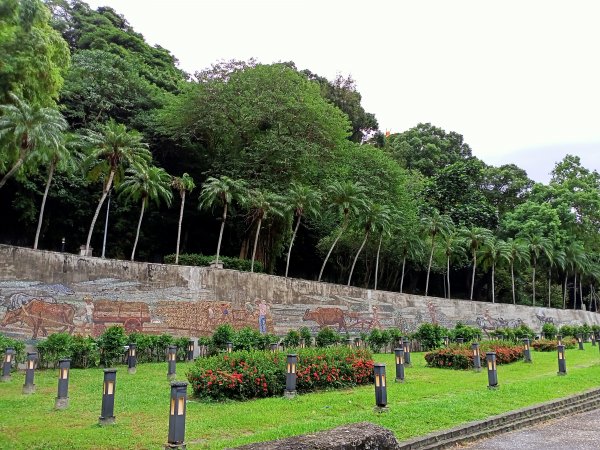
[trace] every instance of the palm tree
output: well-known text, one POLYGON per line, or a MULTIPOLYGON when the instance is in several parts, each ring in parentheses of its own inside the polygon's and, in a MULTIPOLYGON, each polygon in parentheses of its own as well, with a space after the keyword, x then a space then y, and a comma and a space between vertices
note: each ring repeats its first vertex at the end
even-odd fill
POLYGON ((349 218, 351 214, 356 214, 366 206, 366 200, 365 189, 360 183, 344 182, 334 181, 328 188, 328 197, 331 207, 336 208, 343 218, 340 230, 329 250, 324 261, 319 274, 318 281, 321 281, 322 276, 324 269, 333 250, 338 241, 348 226, 349 218))
POLYGON ((375 275, 374 286, 374 290, 377 290, 378 280, 378 275, 380 254, 383 238, 387 235, 389 236, 391 232, 392 223, 394 220, 391 209, 387 205, 382 205, 380 212, 376 221, 375 222, 375 232, 379 232, 380 236, 376 258, 375 275))
POLYGON ((526 238, 526 242, 529 250, 532 261, 532 298, 533 300, 532 305, 535 306, 536 291, 535 290, 535 282, 537 261, 542 254, 548 254, 548 249, 550 248, 551 244, 550 240, 540 235, 534 234, 529 234, 526 238))
POLYGON ((244 203, 246 199, 248 190, 245 181, 236 179, 232 179, 226 176, 222 176, 218 178, 212 177, 208 177, 202 188, 199 198, 199 209, 208 209, 218 205, 223 206, 223 211, 220 230, 217 247, 215 264, 218 268, 221 244, 229 206, 234 202, 244 203))
POLYGON ((101 208, 113 184, 118 185, 124 175, 125 169, 134 164, 143 167, 151 162, 152 156, 146 144, 142 142, 142 137, 140 133, 134 130, 128 131, 125 125, 119 124, 112 120, 102 127, 100 132, 89 131, 82 138, 84 146, 90 150, 84 165, 89 168, 89 176, 93 181, 103 177, 103 191, 91 223, 86 243, 86 255, 88 254, 93 230, 101 208))
POLYGON ((180 177, 174 177, 172 181, 171 185, 175 190, 179 192, 181 199, 181 203, 178 227, 176 250, 175 264, 178 264, 178 260, 180 247, 180 240, 182 225, 183 216, 185 201, 187 192, 191 193, 196 186, 192 177, 187 174, 189 173, 185 173, 180 177))
POLYGON ((249 210, 248 217, 252 223, 256 222, 257 225, 251 260, 251 273, 253 270, 261 227, 264 220, 272 216, 278 216, 282 217, 285 213, 284 198, 271 192, 263 190, 254 190, 250 193, 247 204, 249 210))
POLYGON ((403 286, 405 274, 406 260, 409 259, 421 259, 425 251, 423 240, 416 234, 410 234, 405 234, 395 237, 399 246, 399 250, 402 257, 402 268, 400 286, 400 293, 403 293, 403 286))
POLYGON ((423 232, 431 238, 431 248, 427 272, 425 292, 425 296, 428 296, 428 291, 430 272, 432 264, 435 245, 435 239, 437 235, 447 233, 452 225, 452 222, 449 216, 445 215, 441 215, 435 208, 430 215, 421 218, 421 228, 423 232))
POLYGON ((486 240, 481 248, 480 255, 480 259, 485 268, 491 267, 492 272, 491 276, 492 292, 492 303, 495 303, 495 269, 498 263, 501 259, 506 258, 507 250, 504 241, 495 239, 493 237, 486 240))
POLYGON ((134 243, 131 256, 131 261, 135 260, 134 259, 144 212, 149 200, 153 200, 158 207, 162 199, 169 207, 172 200, 171 183, 171 177, 164 169, 154 166, 141 166, 135 163, 126 170, 126 176, 119 188, 121 195, 128 199, 135 201, 141 201, 141 209, 134 243))
POLYGON ((48 194, 53 178, 54 172, 57 170, 65 172, 70 172, 76 169, 81 160, 81 155, 74 152, 72 148, 68 148, 63 144, 56 146, 42 147, 32 155, 32 160, 35 165, 44 165, 48 166, 48 171, 46 184, 40 209, 37 228, 33 248, 37 250, 42 226, 46 202, 48 194))
MULTIPOLYGON (((367 206, 367 208, 358 216, 361 223, 361 227, 365 234, 362 242, 354 258, 350 272, 347 285, 350 286, 352 276, 357 260, 365 245, 371 232, 377 229, 388 229, 391 221, 391 212, 389 207, 374 203, 367 206)), ((380 236, 383 237, 383 231, 380 236)))
MULTIPOLYGON (((569 271, 573 272, 575 276, 575 282, 574 289, 576 289, 576 280, 577 267, 580 266, 582 261, 585 256, 584 246, 579 242, 573 242, 565 246, 565 275, 564 280, 563 303, 563 309, 566 309, 567 285, 569 271)), ((574 300, 574 309, 577 302, 574 300)), ((576 290, 574 291, 576 294, 576 290)))
POLYGON ((470 294, 470 300, 473 300, 475 277, 477 262, 477 252, 486 240, 492 237, 492 233, 487 229, 479 227, 472 227, 474 228, 462 230, 461 234, 465 239, 472 258, 473 264, 470 294))
POLYGON ((553 267, 557 266, 558 267, 564 269, 566 262, 566 256, 565 251, 558 247, 553 246, 547 251, 548 265, 548 307, 551 308, 551 293, 552 271, 553 267))
POLYGON ((51 108, 43 108, 36 106, 31 106, 12 93, 8 94, 14 104, 0 105, 0 139, 5 139, 11 144, 7 146, 9 160, 14 160, 13 165, 0 181, 0 189, 11 178, 35 151, 42 148, 55 149, 63 145, 63 132, 68 128, 68 124, 60 112, 51 108))
POLYGON ((448 293, 448 299, 452 298, 451 297, 450 276, 450 263, 452 258, 458 254, 464 251, 464 241, 459 234, 452 225, 442 236, 442 245, 444 253, 446 257, 446 270, 448 293))
POLYGON ((288 277, 288 272, 292 248, 303 216, 308 215, 316 218, 319 214, 318 208, 322 198, 320 193, 310 187, 292 182, 286 201, 288 208, 292 211, 296 218, 296 224, 294 228, 289 247, 286 260, 286 266, 285 277, 288 277))
POLYGON ((510 266, 511 274, 512 290, 513 304, 516 304, 515 279, 514 276, 514 266, 519 263, 528 260, 528 250, 526 245, 523 241, 516 239, 510 238, 503 244, 505 247, 504 258, 509 262, 510 266))

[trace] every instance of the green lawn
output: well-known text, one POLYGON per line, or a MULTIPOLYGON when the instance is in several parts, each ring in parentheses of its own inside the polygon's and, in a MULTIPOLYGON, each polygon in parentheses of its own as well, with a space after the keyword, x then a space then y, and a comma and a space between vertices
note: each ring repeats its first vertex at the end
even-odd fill
MULTIPOLYGON (((223 448, 321 430, 348 423, 370 421, 393 430, 399 439, 404 439, 518 408, 600 386, 600 351, 586 343, 586 351, 568 350, 566 356, 568 376, 557 377, 556 353, 532 352, 533 364, 516 363, 498 368, 500 389, 487 390, 487 373, 426 368, 422 353, 412 354, 413 367, 406 369, 406 383, 394 384, 393 355, 376 355, 375 361, 387 364, 389 413, 380 414, 374 413, 374 390, 372 386, 340 391, 331 391, 298 396, 294 399, 274 398, 253 401, 212 404, 189 401, 187 411, 186 440, 190 448, 223 448)), ((166 363, 139 365, 137 375, 128 375, 126 367, 120 365, 117 376, 115 408, 116 424, 105 428, 97 425, 101 402, 102 369, 72 370, 70 384, 70 407, 63 411, 53 411, 57 371, 51 370, 36 373, 37 392, 29 397, 21 394, 24 377, 23 373, 13 373, 12 382, 0 384, 0 448, 54 449, 79 448, 105 449, 112 448, 158 448, 166 442, 168 429, 169 387, 166 363)), ((178 369, 179 379, 185 379, 186 364, 180 363, 178 369)))

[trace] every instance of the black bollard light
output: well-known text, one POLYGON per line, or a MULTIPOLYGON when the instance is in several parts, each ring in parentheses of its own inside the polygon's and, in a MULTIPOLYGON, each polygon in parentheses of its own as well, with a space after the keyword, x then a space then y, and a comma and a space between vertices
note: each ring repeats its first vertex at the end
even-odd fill
POLYGON ((387 390, 386 383, 385 364, 380 363, 376 363, 374 366, 375 388, 375 396, 376 402, 375 411, 380 412, 387 411, 387 390))
POLYGON ((395 348, 394 351, 395 355, 396 369, 396 382, 403 383, 405 378, 404 361, 404 352, 402 348, 395 348))
POLYGON ((577 334, 577 339, 579 350, 584 350, 583 342, 583 338, 581 334, 577 334))
POLYGON ((562 336, 561 334, 557 334, 556 339, 557 337, 557 345, 562 345, 562 336))
POLYGON ((302 349, 306 347, 306 343, 305 338, 301 338, 300 341, 300 348, 302 348, 302 349))
POLYGON ((353 342, 351 338, 347 338, 349 339, 346 339, 346 345, 348 348, 352 348, 353 346, 353 342))
POLYGON ((447 347, 449 346, 449 338, 448 336, 444 336, 443 338, 444 346, 447 347))
POLYGON ((189 361, 193 361, 194 357, 195 346, 195 342, 193 340, 189 340, 188 342, 187 355, 187 360, 189 361))
POLYGON ((496 362, 496 356, 495 352, 487 352, 486 357, 488 372, 488 389, 496 389, 498 386, 498 382, 496 362))
POLYGON ((127 362, 128 364, 128 373, 131 374, 135 374, 137 369, 136 368, 137 364, 136 345, 136 344, 131 343, 130 345, 129 343, 128 354, 127 362))
POLYGON ((355 348, 359 349, 361 346, 361 341, 359 337, 356 337, 354 340, 354 344, 355 348))
POLYGON ((296 385, 297 377, 296 370, 298 359, 297 354, 287 354, 286 379, 286 387, 283 395, 287 398, 291 398, 295 397, 296 393, 296 385))
POLYGON ((102 398, 101 413, 99 420, 99 425, 109 425, 115 423, 114 410, 114 405, 116 381, 116 369, 104 369, 103 392, 102 398))
POLYGON ((564 345, 558 345, 557 347, 558 359, 558 369, 559 369, 557 373, 559 376, 563 376, 567 374, 566 367, 565 353, 565 349, 564 345))
POLYGON ((187 395, 187 383, 183 382, 172 382, 171 387, 170 412, 169 421, 169 426, 168 441, 163 448, 168 449, 180 449, 184 450, 186 448, 186 444, 184 443, 185 437, 186 405, 187 395))
POLYGON ((409 340, 405 338, 404 340, 403 338, 403 344, 402 346, 404 354, 404 361, 406 366, 410 367, 411 365, 411 358, 410 351, 411 349, 409 340))
POLYGON ((460 337, 457 337, 456 340, 456 342, 458 345, 462 345, 464 342, 464 338, 460 337))
POLYGON ((473 357, 473 368, 476 372, 480 372, 481 370, 481 361, 479 343, 477 342, 473 342, 471 346, 473 357))
POLYGON ((523 341, 524 348, 523 352, 524 362, 527 363, 531 363, 532 361, 531 357, 530 342, 529 338, 524 338, 523 341))
POLYGON ((270 346, 270 351, 274 353, 278 351, 278 343, 271 343, 270 346))
POLYGON ((68 390, 70 370, 70 359, 60 359, 59 362, 58 392, 55 402, 55 409, 66 409, 69 404, 68 390))
POLYGON ((168 347, 167 359, 168 361, 168 371, 167 376, 168 380, 174 380, 176 377, 176 360, 177 346, 172 345, 168 347))
POLYGON ((37 358, 37 353, 33 352, 28 352, 27 355, 25 375, 25 382, 23 386, 23 394, 31 394, 35 392, 34 376, 37 358))
POLYGON ((4 357, 2 373, 2 381, 7 382, 11 380, 11 371, 15 353, 14 349, 11 347, 7 347, 5 353, 5 357, 4 357))
POLYGON ((231 342, 227 342, 226 346, 227 352, 228 353, 232 353, 233 349, 233 343, 231 342))

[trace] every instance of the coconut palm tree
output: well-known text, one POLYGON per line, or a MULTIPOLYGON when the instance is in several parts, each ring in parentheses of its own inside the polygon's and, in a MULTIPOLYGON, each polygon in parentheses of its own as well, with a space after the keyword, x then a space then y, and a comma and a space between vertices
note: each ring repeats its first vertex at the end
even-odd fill
POLYGON ((285 277, 288 277, 288 272, 292 248, 302 219, 306 215, 313 217, 319 216, 319 208, 322 198, 321 193, 308 186, 292 182, 286 201, 287 206, 291 212, 295 215, 296 221, 289 246, 286 261, 286 266, 285 277))
POLYGON ((509 262, 511 273, 512 292, 513 304, 516 304, 515 279, 514 274, 514 265, 528 260, 529 253, 526 244, 522 241, 517 239, 509 238, 504 243, 505 249, 504 254, 504 258, 509 262))
MULTIPOLYGON (((577 267, 580 266, 585 256, 584 246, 579 242, 571 242, 565 246, 565 264, 564 269, 565 271, 564 276, 563 309, 566 309, 566 303, 568 284, 567 286, 569 272, 572 271, 575 277, 574 280, 574 289, 576 289, 576 279, 577 267)), ((574 309, 576 305, 576 301, 574 301, 574 309)))
POLYGON ((558 267, 564 269, 566 262, 566 255, 564 251, 560 248, 555 246, 551 246, 547 253, 548 265, 548 307, 551 308, 551 293, 552 275, 552 271, 553 267, 558 267))
POLYGON ((366 200, 365 189, 360 183, 344 182, 334 181, 327 189, 327 197, 331 207, 336 209, 342 217, 342 221, 339 233, 332 244, 327 254, 319 273, 318 281, 321 281, 322 276, 324 269, 333 250, 338 241, 348 226, 350 215, 357 214, 366 207, 366 200))
MULTIPOLYGON (((355 266, 359 256, 363 249, 371 233, 376 230, 380 229, 387 230, 391 222, 391 212, 389 207, 375 203, 367 205, 366 209, 360 213, 358 217, 360 222, 360 226, 365 234, 362 242, 354 258, 350 271, 347 285, 350 286, 351 280, 355 266)), ((381 232, 381 239, 383 236, 383 232, 381 232)))
POLYGON ((84 163, 88 171, 88 176, 93 180, 103 179, 103 190, 91 223, 86 243, 86 255, 88 254, 93 230, 102 206, 113 184, 117 187, 125 173, 126 168, 134 164, 143 167, 151 162, 152 156, 146 144, 142 142, 142 137, 140 133, 134 130, 128 131, 126 126, 111 120, 98 132, 89 130, 82 138, 82 144, 89 152, 84 163))
POLYGON ((495 303, 495 270, 497 265, 501 260, 506 258, 507 250, 504 241, 491 237, 484 242, 480 251, 480 260, 484 268, 491 268, 492 299, 492 303, 495 303))
POLYGON ((416 234, 401 234, 398 236, 394 236, 397 243, 402 260, 402 266, 400 286, 400 293, 403 293, 403 285, 405 276, 406 260, 409 259, 421 259, 425 252, 425 248, 423 240, 416 234))
POLYGON ((248 217, 252 224, 256 222, 256 230, 251 261, 251 272, 253 272, 254 264, 258 242, 262 224, 265 219, 276 216, 283 217, 285 213, 285 201, 283 197, 274 193, 264 190, 252 190, 246 203, 248 210, 248 217))
POLYGON ((447 285, 448 289, 447 294, 449 300, 451 297, 450 272, 450 264, 452 259, 464 251, 464 241, 461 237, 459 232, 452 226, 446 232, 442 234, 442 246, 446 260, 446 267, 447 285))
POLYGON ((131 256, 131 261, 134 260, 137 245, 142 221, 146 206, 150 200, 154 201, 158 207, 162 199, 169 207, 173 197, 171 189, 171 177, 164 169, 154 166, 143 166, 134 164, 126 170, 126 175, 124 180, 119 187, 120 194, 126 198, 135 201, 141 201, 141 209, 134 243, 131 256))
POLYGON ((526 238, 526 242, 530 253, 532 264, 532 305, 535 306, 536 294, 535 286, 536 270, 537 263, 541 255, 547 255, 551 244, 550 240, 540 235, 534 234, 529 234, 526 238))
POLYGON ((474 227, 470 229, 463 229, 461 233, 467 244, 468 249, 472 258, 473 265, 471 281, 470 300, 473 300, 475 279, 475 275, 477 266, 477 253, 479 249, 484 243, 488 239, 492 237, 491 231, 487 229, 479 227, 474 227))
POLYGON ((374 286, 374 290, 377 290, 378 281, 378 277, 380 254, 382 243, 385 236, 389 236, 391 233, 392 223, 395 221, 391 209, 386 205, 382 205, 380 212, 375 223, 375 227, 374 231, 380 235, 376 257, 375 275, 374 286))
POLYGON ((181 199, 181 204, 179 217, 177 239, 175 264, 178 264, 178 260, 180 247, 180 240, 185 202, 187 192, 191 193, 196 186, 192 177, 187 174, 189 173, 185 173, 180 177, 173 177, 171 185, 175 190, 179 192, 181 199))
POLYGON ((48 170, 46 183, 41 205, 33 248, 37 250, 42 226, 46 202, 48 194, 53 178, 55 171, 67 172, 68 173, 74 171, 80 166, 81 160, 81 155, 71 146, 61 144, 57 146, 40 147, 31 157, 31 162, 36 166, 47 166, 48 170))
POLYGON ((4 170, 1 163, 14 160, 12 166, 0 181, 0 189, 12 177, 33 153, 42 148, 55 149, 63 145, 63 133, 68 128, 68 124, 60 112, 54 109, 31 106, 14 94, 8 93, 13 104, 0 105, 0 139, 5 140, 6 158, 0 158, 0 170, 4 170))
POLYGON ((218 267, 221 244, 229 206, 235 202, 242 203, 246 201, 248 190, 246 182, 238 179, 232 179, 226 176, 222 176, 218 178, 212 177, 208 177, 203 186, 199 198, 199 209, 206 209, 213 208, 216 204, 223 207, 220 231, 217 245, 215 265, 218 267))
POLYGON ((425 296, 428 296, 428 291, 430 274, 433 258, 436 236, 446 233, 452 225, 452 221, 449 216, 440 214, 437 210, 434 209, 431 214, 421 218, 421 228, 424 233, 430 237, 431 241, 431 248, 426 279, 425 296))

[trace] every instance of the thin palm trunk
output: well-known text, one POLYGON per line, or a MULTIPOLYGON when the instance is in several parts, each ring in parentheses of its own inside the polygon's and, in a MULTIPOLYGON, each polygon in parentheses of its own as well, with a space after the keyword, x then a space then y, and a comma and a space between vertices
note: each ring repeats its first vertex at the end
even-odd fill
POLYGON ((143 217, 145 208, 146 198, 142 198, 142 206, 137 228, 136 236, 131 256, 131 261, 134 261, 134 258, 137 245, 139 237, 140 230, 143 217))
POLYGON ((403 293, 403 285, 405 273, 405 270, 406 256, 403 257, 402 269, 400 285, 400 293, 403 293))
POLYGON ((292 247, 294 243, 301 220, 302 216, 303 215, 299 214, 298 217, 297 221, 290 243, 287 256, 286 265, 285 277, 289 276, 288 275, 289 266, 291 254, 292 247))
POLYGON ((574 300, 573 309, 575 310, 577 309, 576 305, 577 299, 577 272, 575 272, 574 275, 574 285, 573 289, 574 297, 573 295, 574 300))
POLYGON ((566 309, 567 288, 568 276, 568 271, 566 271, 565 274, 564 282, 563 297, 563 310, 566 309))
POLYGON ((435 236, 432 236, 432 245, 431 250, 428 267, 426 279, 425 295, 427 298, 428 294, 428 287, 429 283, 430 273, 432 262, 433 257, 435 240, 435 236))
POLYGON ((227 201, 224 204, 224 209, 222 219, 222 223, 220 228, 220 232, 219 236, 217 249, 216 256, 216 264, 218 265, 219 261, 220 249, 221 246, 225 223, 227 215, 228 205, 227 201))
POLYGON ((253 250, 252 254, 251 265, 251 272, 253 272, 254 262, 256 254, 257 247, 259 235, 260 233, 262 221, 262 217, 261 217, 258 222, 257 229, 255 237, 253 250))
POLYGON ((341 237, 344 232, 347 225, 347 215, 346 215, 340 232, 334 241, 324 261, 319 274, 318 280, 320 283, 324 269, 333 250, 338 241, 341 237))
POLYGON ((21 156, 18 160, 4 177, 0 181, 0 189, 4 186, 8 179, 9 179, 15 174, 25 161, 25 157, 21 156))
POLYGON ((382 243, 383 235, 383 233, 380 238, 379 244, 378 247, 376 259, 375 274, 374 290, 377 290, 378 279, 379 261, 380 251, 382 243))
POLYGON ((548 308, 552 307, 551 306, 551 276, 552 270, 553 269, 549 268, 548 279, 548 308))
POLYGON ((535 288, 536 268, 536 259, 534 258, 533 266, 532 279, 532 297, 533 303, 532 301, 532 306, 535 306, 535 302, 536 294, 535 288))
POLYGON ((185 202, 186 191, 185 189, 181 191, 181 198, 182 198, 180 210, 178 229, 177 240, 176 253, 176 257, 175 264, 178 264, 179 253, 180 247, 180 239, 182 226, 182 222, 185 202))
POLYGON ((447 259, 447 279, 448 295, 448 299, 451 299, 451 295, 450 278, 450 256, 448 256, 447 259))
POLYGON ((108 181, 104 188, 103 192, 97 207, 91 223, 86 243, 86 257, 88 254, 92 235, 99 213, 111 187, 114 178, 115 172, 114 170, 111 170, 108 181))
POLYGON ((475 276, 477 261, 476 253, 474 251, 473 254, 473 267, 471 284, 470 299, 471 300, 473 300, 474 288, 475 276))
POLYGON ((351 280, 355 266, 356 263, 359 256, 367 241, 369 234, 369 232, 367 232, 359 249, 356 254, 352 264, 348 280, 347 285, 350 286, 351 280))
POLYGON ((515 288, 514 269, 514 263, 515 262, 511 261, 511 274, 512 290, 513 304, 516 305, 516 297, 515 288))
POLYGON ((44 193, 39 215, 38 224, 35 237, 33 249, 38 249, 39 236, 40 236, 44 213, 47 197, 52 180, 56 164, 54 158, 51 163, 49 168, 48 177, 44 193))
POLYGON ((495 303, 495 264, 492 264, 492 303, 495 303))

